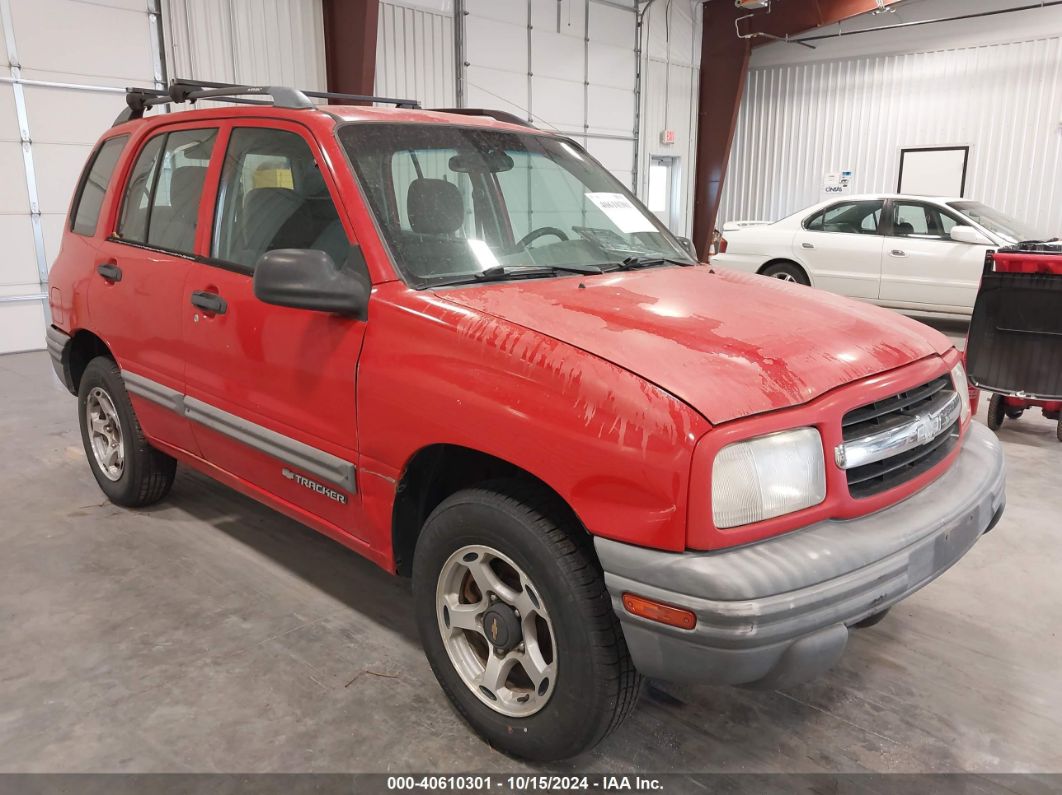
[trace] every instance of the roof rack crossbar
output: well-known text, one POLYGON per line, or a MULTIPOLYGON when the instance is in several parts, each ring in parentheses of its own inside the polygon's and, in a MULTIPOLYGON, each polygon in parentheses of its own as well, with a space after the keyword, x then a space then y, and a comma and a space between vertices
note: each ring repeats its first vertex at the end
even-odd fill
POLYGON ((371 102, 383 104, 393 104, 400 108, 417 109, 421 108, 420 102, 416 100, 365 95, 360 95, 331 92, 305 91, 301 92, 310 97, 315 98, 345 100, 356 102, 371 102))
POLYGON ((126 100, 128 108, 117 117, 115 125, 134 119, 142 118, 146 109, 163 104, 193 102, 203 99, 241 104, 271 105, 275 107, 300 110, 314 108, 311 98, 346 100, 356 102, 370 102, 395 105, 401 108, 420 109, 420 104, 415 100, 313 91, 305 91, 284 86, 255 86, 178 78, 173 80, 167 90, 131 87, 126 89, 126 100), (244 98, 248 96, 268 97, 270 101, 244 98))

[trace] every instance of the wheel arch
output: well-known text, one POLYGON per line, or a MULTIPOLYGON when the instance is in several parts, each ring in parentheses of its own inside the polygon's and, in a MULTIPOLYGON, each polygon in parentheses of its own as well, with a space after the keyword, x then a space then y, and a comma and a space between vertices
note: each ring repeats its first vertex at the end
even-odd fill
POLYGON ((475 449, 456 445, 439 443, 420 448, 408 461, 398 482, 392 513, 392 551, 395 570, 401 576, 411 576, 414 551, 425 520, 442 501, 458 491, 491 481, 506 479, 530 483, 554 497, 554 510, 564 513, 576 522, 585 530, 575 511, 563 497, 545 481, 519 466, 493 455, 475 449))
POLYGON ((77 396, 82 376, 87 366, 91 360, 99 356, 104 356, 116 362, 115 357, 108 346, 99 336, 88 330, 82 329, 74 333, 67 344, 63 357, 63 367, 67 387, 73 394, 77 396))

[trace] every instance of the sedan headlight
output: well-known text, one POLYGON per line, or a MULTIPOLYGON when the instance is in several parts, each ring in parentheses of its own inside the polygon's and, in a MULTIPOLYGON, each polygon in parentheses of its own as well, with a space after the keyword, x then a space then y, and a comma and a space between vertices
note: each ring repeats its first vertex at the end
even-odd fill
POLYGON ((971 407, 969 387, 966 372, 963 363, 959 362, 951 371, 951 376, 955 389, 958 393, 961 401, 961 422, 964 423, 971 417, 971 407))
POLYGON ((712 502, 714 522, 717 528, 729 528, 756 522, 789 513, 821 503, 826 497, 825 471, 822 438, 818 430, 810 427, 767 435, 725 446, 716 456, 712 470, 712 502))

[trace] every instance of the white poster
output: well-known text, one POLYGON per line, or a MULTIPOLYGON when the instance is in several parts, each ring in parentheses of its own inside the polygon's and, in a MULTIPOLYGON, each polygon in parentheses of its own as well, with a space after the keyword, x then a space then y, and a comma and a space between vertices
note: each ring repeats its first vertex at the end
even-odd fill
POLYGON ((585 193, 586 197, 590 199, 609 219, 623 233, 651 232, 657 230, 652 222, 633 204, 621 193, 585 193))
POLYGON ((824 177, 822 193, 823 198, 829 198, 833 196, 849 194, 851 192, 852 176, 852 171, 848 170, 832 172, 827 173, 824 177))

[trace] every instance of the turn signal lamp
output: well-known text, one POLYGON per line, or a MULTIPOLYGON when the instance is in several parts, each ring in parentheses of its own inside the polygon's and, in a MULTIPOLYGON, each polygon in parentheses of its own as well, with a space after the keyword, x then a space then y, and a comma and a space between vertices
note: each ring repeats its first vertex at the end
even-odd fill
POLYGON ((622 599, 625 609, 632 614, 656 622, 691 631, 696 625, 696 617, 693 612, 655 601, 629 593, 624 593, 622 599))

